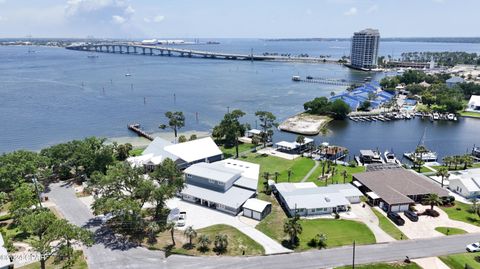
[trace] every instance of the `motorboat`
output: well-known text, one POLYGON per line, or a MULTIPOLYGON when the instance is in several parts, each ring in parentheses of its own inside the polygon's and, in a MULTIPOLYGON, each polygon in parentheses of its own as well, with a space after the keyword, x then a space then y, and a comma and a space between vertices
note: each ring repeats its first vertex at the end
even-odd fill
POLYGON ((447 116, 447 119, 450 120, 455 120, 455 114, 451 113, 450 112, 447 116))
POLYGON ((439 114, 435 112, 436 113, 433 113, 432 117, 433 115, 433 120, 439 120, 440 119, 440 115, 439 114))
POLYGON ((425 162, 436 162, 438 159, 437 153, 432 151, 428 151, 423 153, 418 153, 412 152, 404 153, 404 156, 410 160, 413 161, 417 159, 420 159, 425 162))
POLYGON ((394 151, 388 151, 388 150, 384 152, 384 158, 386 162, 386 163, 390 163, 401 164, 399 160, 398 160, 393 152, 394 151))

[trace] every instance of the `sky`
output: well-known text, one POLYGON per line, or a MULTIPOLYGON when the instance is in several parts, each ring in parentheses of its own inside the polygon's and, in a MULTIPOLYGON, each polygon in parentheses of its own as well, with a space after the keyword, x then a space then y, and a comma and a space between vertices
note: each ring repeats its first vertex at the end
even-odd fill
POLYGON ((32 37, 156 38, 269 38, 350 37, 353 32, 366 28, 379 28, 382 37, 480 37, 480 21, 477 16, 480 9, 480 1, 476 0, 0 0, 0 38, 33 36, 32 37))

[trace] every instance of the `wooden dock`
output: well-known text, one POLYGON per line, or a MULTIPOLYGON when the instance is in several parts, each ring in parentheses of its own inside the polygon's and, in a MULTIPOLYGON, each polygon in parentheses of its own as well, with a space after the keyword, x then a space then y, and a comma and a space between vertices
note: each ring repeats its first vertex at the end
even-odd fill
POLYGON ((154 137, 144 131, 140 128, 140 124, 136 123, 132 124, 130 124, 128 125, 128 129, 136 133, 140 136, 150 140, 151 141, 155 140, 154 139, 154 137))

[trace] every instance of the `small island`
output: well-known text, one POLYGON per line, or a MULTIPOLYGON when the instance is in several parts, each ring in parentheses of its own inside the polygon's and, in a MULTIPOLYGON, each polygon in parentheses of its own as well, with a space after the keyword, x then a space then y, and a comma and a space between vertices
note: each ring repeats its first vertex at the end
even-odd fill
POLYGON ((326 97, 318 97, 304 104, 304 112, 288 118, 278 126, 280 130, 309 136, 318 135, 328 122, 334 119, 340 120, 345 119, 350 111, 349 106, 342 100, 329 101, 326 97))

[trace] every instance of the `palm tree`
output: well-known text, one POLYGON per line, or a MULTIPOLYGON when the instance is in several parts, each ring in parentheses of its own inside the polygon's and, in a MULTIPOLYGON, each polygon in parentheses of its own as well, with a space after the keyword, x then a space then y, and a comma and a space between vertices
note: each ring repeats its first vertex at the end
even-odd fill
POLYGON ((277 171, 275 171, 274 174, 274 179, 275 183, 278 183, 278 176, 281 174, 277 171))
POLYGON ((464 170, 468 168, 469 165, 470 167, 473 163, 473 159, 471 155, 464 155, 463 158, 464 166, 464 170))
POLYGON ((287 173, 288 182, 290 182, 291 177, 293 173, 293 172, 290 168, 289 170, 288 168, 287 173))
POLYGON ((444 179, 449 177, 449 173, 447 168, 446 167, 443 167, 439 168, 436 174, 436 176, 437 176, 441 177, 441 186, 443 189, 444 185, 444 179))
POLYGON ((228 236, 225 234, 217 234, 215 237, 214 244, 216 251, 220 253, 225 252, 228 246, 228 236))
POLYGON ((472 211, 473 213, 477 213, 478 211, 478 199, 475 197, 472 198, 468 200, 472 203, 472 211))
POLYGON ((169 230, 171 235, 172 245, 174 245, 175 247, 176 244, 174 236, 175 228, 175 223, 173 222, 167 222, 166 229, 167 230, 169 230))
POLYGON ((160 231, 160 227, 157 222, 153 221, 154 222, 151 222, 147 225, 146 230, 148 237, 148 242, 153 244, 154 243, 156 242, 156 234, 160 231))
POLYGON ((305 136, 301 135, 298 135, 296 139, 296 142, 301 145, 303 145, 305 142, 305 136))
POLYGON ((443 162, 446 167, 447 165, 447 167, 449 170, 452 163, 453 159, 451 156, 447 156, 443 158, 443 162))
POLYGON ((315 241, 316 239, 317 246, 319 249, 326 248, 327 244, 327 235, 322 233, 323 234, 317 234, 315 237, 315 241))
POLYGON ((346 183, 346 179, 348 175, 348 173, 346 169, 342 171, 341 174, 343 178, 343 183, 345 184, 346 183))
POLYGON ((430 194, 429 194, 424 198, 424 202, 430 205, 432 207, 429 209, 433 210, 434 206, 437 206, 441 204, 442 202, 441 198, 437 195, 439 194, 432 193, 430 194))
POLYGON ((290 243, 292 247, 294 246, 297 239, 297 236, 302 233, 302 227, 300 223, 297 221, 299 220, 298 216, 293 217, 295 218, 290 218, 285 221, 284 226, 284 233, 286 233, 290 238, 290 243))
POLYGON ((270 177, 270 173, 268 172, 264 172, 263 175, 264 181, 263 185, 264 183, 264 192, 266 193, 268 192, 269 184, 268 186, 268 181, 270 177))
POLYGON ((208 248, 211 243, 211 241, 209 237, 207 235, 203 234, 199 236, 198 241, 197 241, 200 247, 198 248, 202 251, 204 252, 209 249, 208 248))
POLYGON ((453 156, 453 164, 455 165, 454 169, 457 170, 458 166, 462 161, 461 158, 462 160, 461 156, 455 155, 457 156, 453 156))
POLYGON ((197 237, 197 233, 193 228, 192 226, 189 226, 185 229, 184 234, 185 236, 189 238, 189 245, 192 246, 192 239, 196 237, 197 237))

